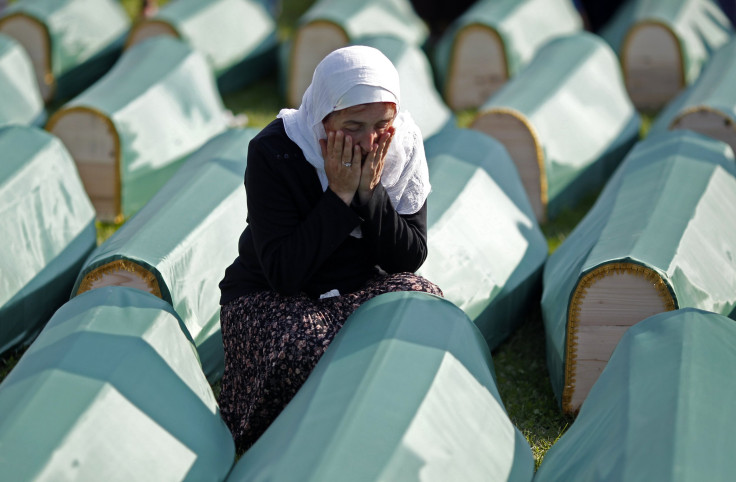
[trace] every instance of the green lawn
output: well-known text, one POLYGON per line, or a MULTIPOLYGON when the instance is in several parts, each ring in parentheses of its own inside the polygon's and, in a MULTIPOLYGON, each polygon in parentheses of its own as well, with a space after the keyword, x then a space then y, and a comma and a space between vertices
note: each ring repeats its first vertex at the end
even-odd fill
MULTIPOLYGON (((562 415, 553 396, 546 367, 544 334, 539 305, 528 306, 528 313, 522 326, 511 338, 494 351, 493 356, 500 392, 510 416, 515 424, 524 434, 531 445, 538 466, 547 450, 567 428, 573 420, 562 415)), ((274 118, 283 104, 277 89, 277 76, 273 75, 242 91, 224 97, 225 105, 236 114, 243 113, 247 115, 251 126, 264 126, 274 118)), ((595 197, 590 197, 576 210, 564 212, 557 220, 542 226, 552 253, 593 204, 595 197)), ((290 35, 297 20, 312 0, 285 0, 280 21, 280 35, 285 38, 290 35)), ((7 375, 22 354, 22 349, 5 355, 0 360, 0 381, 7 375)), ((102 242, 120 226, 112 224, 98 224, 98 242, 102 242)), ((121 0, 127 10, 134 18, 140 4, 139 0, 121 0)), ((465 126, 470 123, 474 114, 471 110, 458 114, 459 125, 465 126)))

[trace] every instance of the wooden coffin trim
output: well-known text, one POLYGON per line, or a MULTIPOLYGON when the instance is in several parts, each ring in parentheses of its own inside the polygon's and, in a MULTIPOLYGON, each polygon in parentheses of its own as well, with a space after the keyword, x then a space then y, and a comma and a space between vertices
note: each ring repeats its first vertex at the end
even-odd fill
POLYGON ((680 89, 686 86, 685 71, 685 57, 681 43, 677 35, 670 26, 661 21, 653 19, 639 21, 631 27, 626 33, 621 46, 620 56, 620 60, 625 86, 631 98, 632 96, 629 87, 628 79, 630 74, 628 67, 630 50, 629 45, 633 38, 641 29, 655 27, 661 28, 671 36, 673 44, 677 46, 679 56, 678 71, 678 78, 680 85, 680 89))
MULTIPOLYGON (((539 170, 539 194, 542 207, 542 215, 539 222, 545 221, 547 217, 548 195, 548 183, 542 145, 538 134, 532 124, 524 114, 514 109, 502 107, 497 107, 485 110, 477 114, 472 124, 471 128, 484 132, 475 126, 479 119, 487 115, 501 114, 510 116, 518 120, 526 127, 534 142, 534 148, 536 155, 537 166, 539 170)), ((516 163, 516 159, 512 158, 513 159, 518 171, 519 167, 516 163)), ((502 139, 496 139, 503 143, 502 139)))
POLYGON ((328 27, 332 29, 336 29, 341 32, 344 37, 344 45, 348 44, 350 38, 346 30, 340 25, 331 21, 325 20, 314 20, 298 28, 293 42, 289 56, 288 72, 288 76, 286 88, 286 98, 287 104, 296 108, 300 105, 302 98, 302 94, 296 95, 295 90, 297 86, 296 84, 297 80, 294 74, 298 47, 300 40, 306 29, 314 27, 328 27), (292 98, 296 96, 297 98, 292 98))
MULTIPOLYGON (((154 25, 173 37, 181 39, 181 33, 169 22, 155 18, 153 19, 146 19, 136 22, 131 29, 125 42, 124 48, 127 49, 145 39, 151 38, 150 37, 146 37, 140 40, 136 39, 136 35, 141 30, 152 25, 154 25)), ((162 33, 157 34, 161 35, 162 33)))
POLYGON ((81 282, 76 294, 78 295, 96 288, 107 286, 116 286, 116 283, 103 283, 106 276, 121 272, 126 272, 138 277, 141 282, 147 286, 148 292, 162 299, 160 287, 156 276, 149 270, 134 261, 122 259, 118 259, 98 267, 87 273, 81 282), (103 282, 98 286, 94 285, 101 281, 103 282))
MULTIPOLYGON (((672 130, 679 128, 679 123, 689 116, 701 114, 706 114, 723 119, 724 132, 733 131, 732 133, 728 133, 733 137, 729 139, 713 136, 711 132, 707 132, 704 130, 696 130, 699 133, 720 140, 729 144, 736 154, 736 121, 726 113, 716 108, 704 105, 698 105, 685 109, 672 120, 668 128, 672 130)), ((686 128, 691 130, 695 130, 692 126, 686 128)))
MULTIPOLYGON (((475 30, 485 30, 493 37, 497 40, 502 56, 502 63, 504 70, 504 75, 507 80, 509 79, 509 71, 508 58, 506 50, 506 46, 501 36, 497 30, 487 25, 475 22, 462 27, 455 37, 452 47, 450 55, 448 78, 443 94, 448 104, 453 110, 457 110, 454 100, 455 85, 457 77, 456 72, 458 69, 458 57, 457 52, 460 47, 465 36, 475 30)), ((474 108, 480 107, 485 99, 478 105, 474 108)))
MULTIPOLYGON (((55 97, 57 88, 57 82, 52 70, 52 64, 51 38, 47 27, 40 21, 36 18, 23 12, 17 12, 0 19, 0 34, 4 25, 18 18, 22 18, 25 20, 38 25, 43 33, 44 42, 46 51, 43 76, 44 83, 48 86, 48 97, 43 96, 43 89, 40 89, 45 103, 49 102, 55 97)), ((32 53, 28 52, 29 58, 33 59, 32 53)), ((35 72, 35 63, 32 62, 34 67, 35 72)))
POLYGON ((576 388, 576 380, 578 341, 578 333, 581 321, 580 317, 582 305, 588 291, 595 283, 603 278, 616 274, 626 273, 637 277, 641 277, 650 283, 663 303, 665 312, 677 309, 677 304, 667 283, 657 272, 650 268, 631 262, 612 262, 598 267, 585 274, 578 283, 572 295, 568 311, 568 317, 566 338, 565 369, 565 377, 562 398, 562 407, 564 412, 570 414, 576 414, 580 407, 572 407, 572 398, 576 388))
POLYGON ((47 123, 45 129, 53 134, 53 129, 60 119, 68 113, 75 112, 82 112, 100 118, 107 126, 109 131, 113 133, 113 140, 115 153, 113 170, 114 174, 114 198, 115 214, 113 222, 119 224, 124 221, 124 216, 122 211, 121 188, 121 148, 119 135, 116 127, 113 122, 106 114, 99 110, 92 107, 84 106, 74 106, 67 108, 63 108, 53 114, 47 123))

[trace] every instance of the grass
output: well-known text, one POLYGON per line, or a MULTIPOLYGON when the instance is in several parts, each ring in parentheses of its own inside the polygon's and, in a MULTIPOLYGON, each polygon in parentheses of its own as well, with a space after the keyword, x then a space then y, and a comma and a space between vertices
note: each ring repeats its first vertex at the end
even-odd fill
MULTIPOLYGON (((544 330, 539 305, 530 306, 522 325, 513 336, 494 351, 493 355, 499 390, 512 422, 522 431, 532 448, 536 465, 540 463, 546 452, 564 432, 573 420, 562 414, 553 395, 546 367, 544 330)), ((223 99, 227 108, 235 114, 247 114, 250 126, 263 127, 274 118, 284 103, 279 94, 277 78, 275 74, 239 92, 227 95, 223 99)), ((563 212, 554 222, 543 224, 542 229, 548 241, 550 253, 556 249, 593 204, 596 196, 589 196, 576 209, 563 212)), ((279 29, 279 33, 282 38, 290 37, 297 20, 310 4, 311 0, 285 0, 282 6, 279 29)), ((18 349, 5 354, 0 359, 0 383, 20 359, 24 350, 18 349)), ((98 243, 104 242, 121 224, 98 223, 98 243)), ((470 110, 457 113, 458 125, 467 126, 475 116, 475 111, 470 110)), ((140 0, 121 0, 131 17, 136 18, 140 0)), ((645 118, 645 127, 641 130, 645 133, 651 119, 645 118)), ((212 386, 215 393, 219 393, 219 383, 212 386)))

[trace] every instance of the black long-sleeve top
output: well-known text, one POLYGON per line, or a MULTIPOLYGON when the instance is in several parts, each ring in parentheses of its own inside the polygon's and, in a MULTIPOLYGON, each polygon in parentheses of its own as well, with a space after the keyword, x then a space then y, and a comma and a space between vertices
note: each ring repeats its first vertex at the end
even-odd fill
POLYGON ((220 303, 224 305, 241 296, 262 290, 274 290, 287 296, 303 292, 314 298, 335 288, 342 294, 357 290, 378 272, 378 267, 388 273, 416 271, 424 261, 427 253, 426 230, 426 202, 416 214, 400 215, 395 211, 383 186, 378 184, 366 205, 358 205, 355 200, 349 207, 330 189, 323 191, 315 169, 306 159, 298 146, 287 137, 281 118, 265 127, 249 144, 245 181, 248 210, 247 225, 239 240, 239 255, 226 270, 224 278, 220 283, 221 295, 220 303), (361 226, 362 238, 349 236, 356 226, 361 226))

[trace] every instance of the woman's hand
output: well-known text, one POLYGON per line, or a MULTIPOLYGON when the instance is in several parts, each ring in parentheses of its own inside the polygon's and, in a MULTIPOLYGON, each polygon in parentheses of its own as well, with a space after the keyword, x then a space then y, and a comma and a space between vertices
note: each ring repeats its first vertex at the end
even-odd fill
POLYGON ((372 195, 373 191, 380 181, 387 153, 395 132, 394 127, 389 127, 372 147, 371 151, 367 155, 362 167, 359 185, 357 191, 360 203, 364 204, 369 201, 372 195))
POLYGON ((361 150, 359 146, 353 146, 353 141, 350 136, 346 136, 342 130, 327 132, 328 137, 319 141, 325 165, 325 170, 328 181, 328 187, 348 205, 352 202, 361 180, 361 150))

